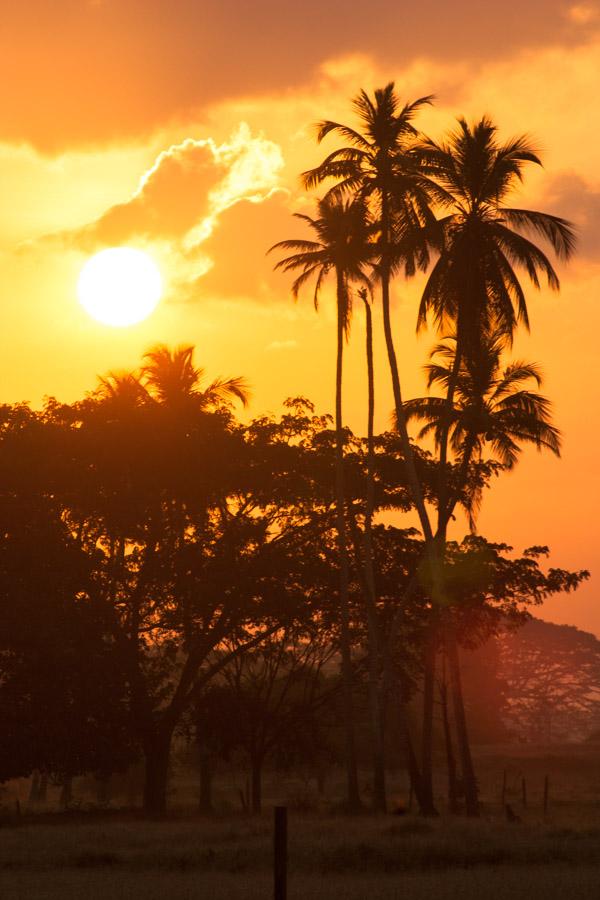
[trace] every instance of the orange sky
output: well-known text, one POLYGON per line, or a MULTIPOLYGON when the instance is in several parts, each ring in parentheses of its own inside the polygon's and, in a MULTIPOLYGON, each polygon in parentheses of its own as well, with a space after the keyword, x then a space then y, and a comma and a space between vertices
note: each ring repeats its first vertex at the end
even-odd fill
MULTIPOLYGON (((39 402, 45 393, 70 401, 94 387, 96 375, 114 368, 134 367, 149 344, 193 342, 210 374, 244 374, 253 385, 252 413, 278 409, 285 396, 306 394, 323 409, 333 408, 334 321, 331 300, 326 294, 320 315, 314 314, 309 295, 294 306, 285 278, 273 274, 265 252, 274 241, 299 234, 290 212, 311 209, 311 200, 299 190, 298 173, 321 158, 310 125, 321 117, 350 119, 349 100, 359 87, 373 88, 393 79, 406 100, 434 92, 439 100, 419 121, 433 136, 440 136, 458 113, 471 118, 489 112, 506 135, 527 131, 543 153, 545 170, 531 173, 517 202, 568 216, 580 225, 579 257, 561 270, 562 294, 528 292, 533 335, 519 337, 515 352, 541 363, 565 440, 561 462, 528 450, 516 472, 502 478, 485 502, 479 526, 485 535, 517 546, 550 543, 553 563, 597 570, 596 511, 600 505, 598 469, 600 389, 596 360, 600 318, 600 184, 597 161, 600 133, 597 94, 600 71, 600 5, 596 2, 569 3, 556 0, 505 1, 500 8, 471 0, 424 0, 419 4, 371 0, 367 14, 349 16, 354 6, 340 0, 305 0, 301 7, 276 0, 30 0, 3 10, 0 82, 4 85, 0 126, 0 252, 3 327, 0 331, 2 400, 39 402), (117 243, 146 248, 160 264, 168 291, 158 310, 141 325, 119 330, 94 323, 78 305, 75 288, 80 266, 94 250, 117 243)), ((394 317, 406 397, 423 392, 422 365, 433 336, 414 337, 419 281, 396 284, 394 317)), ((346 414, 352 428, 363 428, 365 395, 361 319, 357 312, 346 369, 346 414)), ((600 611, 594 579, 575 596, 548 602, 544 616, 600 632, 600 611)), ((382 345, 379 340, 378 426, 387 426, 391 401, 382 345)))

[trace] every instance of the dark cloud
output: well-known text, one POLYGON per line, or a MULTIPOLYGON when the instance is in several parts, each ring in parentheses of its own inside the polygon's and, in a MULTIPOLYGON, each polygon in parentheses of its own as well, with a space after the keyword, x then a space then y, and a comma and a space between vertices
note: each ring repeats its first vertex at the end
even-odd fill
POLYGON ((2 23, 3 51, 0 57, 0 78, 4 86, 0 138, 30 141, 45 151, 79 143, 96 143, 145 133, 190 110, 221 99, 277 90, 304 83, 323 60, 358 51, 371 54, 383 65, 396 72, 418 57, 442 60, 485 60, 507 56, 520 47, 583 41, 590 36, 594 21, 569 17, 564 0, 507 0, 500 6, 475 0, 423 0, 418 4, 395 0, 372 0, 365 8, 345 0, 306 0, 294 3, 279 0, 58 0, 31 0, 4 5, 2 23))

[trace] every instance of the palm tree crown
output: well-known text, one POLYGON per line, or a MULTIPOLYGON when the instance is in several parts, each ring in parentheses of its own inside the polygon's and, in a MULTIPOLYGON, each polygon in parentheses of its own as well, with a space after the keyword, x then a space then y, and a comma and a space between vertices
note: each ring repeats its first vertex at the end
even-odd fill
POLYGON ((381 255, 390 267, 402 261, 408 274, 413 274, 416 268, 426 268, 429 258, 428 242, 423 238, 433 221, 430 205, 432 191, 435 187, 419 164, 414 149, 417 133, 412 121, 421 108, 433 100, 429 95, 403 106, 392 82, 384 88, 376 90, 373 99, 362 89, 352 103, 362 127, 362 132, 347 125, 328 120, 317 123, 317 138, 320 142, 332 133, 344 138, 348 143, 329 154, 320 165, 302 174, 304 187, 312 189, 330 178, 338 182, 328 191, 331 196, 359 196, 370 203, 374 217, 380 224, 379 242, 381 255))
POLYGON ((150 399, 144 386, 137 375, 133 372, 125 371, 112 371, 103 376, 98 376, 98 386, 92 395, 94 399, 116 410, 121 409, 125 411, 141 406, 150 399))
POLYGON ((336 274, 338 281, 338 312, 341 316, 344 331, 347 335, 351 317, 351 299, 349 291, 350 284, 357 283, 370 287, 370 282, 365 270, 374 253, 374 247, 371 242, 373 231, 365 204, 361 199, 351 201, 338 197, 330 196, 318 201, 316 218, 301 214, 294 214, 297 218, 309 225, 315 236, 315 240, 290 239, 276 243, 269 251, 277 250, 290 251, 290 255, 276 263, 275 268, 285 272, 301 270, 292 285, 293 296, 297 298, 304 284, 314 278, 314 306, 318 308, 320 294, 325 278, 332 273, 336 274))
POLYGON ((201 387, 205 377, 205 370, 195 366, 193 361, 194 347, 190 345, 183 345, 172 350, 164 344, 159 344, 147 351, 143 358, 145 362, 141 370, 142 379, 152 395, 159 403, 173 407, 192 404, 196 409, 202 409, 237 400, 246 406, 250 393, 245 378, 237 377, 225 379, 217 378, 205 387, 201 387))
POLYGON ((428 279, 420 304, 418 327, 422 327, 430 313, 439 329, 446 332, 450 326, 457 333, 461 353, 477 353, 477 343, 483 333, 500 332, 510 344, 517 322, 530 326, 525 295, 515 269, 523 268, 534 285, 540 288, 540 277, 545 277, 551 289, 559 289, 559 279, 548 257, 531 238, 540 235, 561 258, 568 258, 574 250, 575 238, 573 227, 564 219, 544 213, 504 205, 510 194, 523 178, 523 169, 527 163, 542 165, 526 136, 521 136, 502 144, 498 142, 496 125, 484 117, 471 127, 463 118, 458 120, 458 127, 442 144, 423 137, 417 149, 423 168, 437 184, 436 200, 447 213, 439 222, 441 253, 428 279))
MULTIPOLYGON (((539 388, 543 382, 538 365, 517 360, 502 369, 501 362, 503 335, 486 340, 485 352, 479 355, 476 367, 462 363, 459 369, 450 417, 450 445, 458 462, 481 459, 485 446, 489 445, 494 455, 506 469, 514 468, 523 443, 532 443, 538 450, 547 449, 560 456, 560 432, 551 422, 550 414, 551 404, 544 396, 523 386, 533 380, 539 388)), ((429 396, 409 401, 404 405, 407 419, 416 419, 426 423, 421 429, 419 437, 433 436, 437 445, 441 442, 447 409, 447 398, 429 396)), ((430 363, 426 368, 428 375, 428 387, 438 385, 446 391, 453 375, 456 346, 456 337, 447 337, 432 350, 430 363)))

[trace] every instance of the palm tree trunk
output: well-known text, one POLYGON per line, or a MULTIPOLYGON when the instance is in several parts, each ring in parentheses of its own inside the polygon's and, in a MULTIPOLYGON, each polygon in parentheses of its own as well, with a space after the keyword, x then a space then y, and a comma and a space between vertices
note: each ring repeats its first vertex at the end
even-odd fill
POLYGON ((439 685, 439 689, 445 742, 447 765, 448 789, 448 799, 449 809, 452 814, 457 814, 459 811, 457 773, 452 733, 448 703, 448 687, 446 673, 446 650, 444 653, 444 664, 441 679, 439 685))
POLYGON ((433 778, 433 721, 436 666, 436 644, 434 632, 430 629, 427 635, 424 650, 423 710, 421 768, 422 788, 426 804, 434 807, 433 778))
POLYGON ((426 542, 431 542, 433 535, 421 487, 415 465, 413 450, 409 439, 406 419, 404 414, 400 380, 391 324, 390 305, 390 267, 388 255, 388 248, 390 236, 389 211, 389 200, 385 192, 382 192, 382 248, 381 273, 382 307, 385 338, 392 383, 397 425, 401 438, 408 483, 426 542))
POLYGON ((422 816, 437 816, 438 814, 432 798, 428 794, 423 785, 423 781, 409 728, 406 705, 402 699, 399 704, 400 722, 400 726, 406 758, 406 762, 411 786, 417 801, 419 807, 419 811, 422 816))
POLYGON ((335 420, 336 443, 335 472, 337 537, 338 535, 340 617, 343 697, 345 740, 345 753, 347 784, 347 800, 349 809, 356 812, 360 807, 360 801, 356 753, 353 699, 353 683, 349 620, 349 571, 345 509, 343 428, 342 411, 342 394, 343 352, 348 298, 344 276, 339 269, 337 275, 337 342, 335 420))
POLYGON ((462 353, 459 341, 459 334, 457 329, 457 338, 453 366, 447 392, 445 407, 440 438, 439 462, 438 519, 437 538, 439 543, 445 544, 447 527, 452 510, 448 508, 448 486, 446 469, 447 465, 449 435, 454 398, 461 362, 462 353))
POLYGON ((447 648, 454 712, 457 734, 458 749, 461 761, 465 798, 465 809, 468 816, 479 817, 479 807, 478 788, 470 746, 465 710, 457 640, 455 635, 449 630, 447 637, 447 648))
POLYGON ((362 297, 365 304, 366 320, 366 347, 368 386, 367 474, 364 544, 364 565, 367 607, 369 694, 369 699, 373 738, 373 780, 374 784, 373 803, 374 809, 379 812, 385 812, 387 807, 386 794, 384 733, 383 707, 380 686, 380 660, 372 534, 372 527, 374 507, 374 411, 375 405, 372 312, 365 293, 362 297))

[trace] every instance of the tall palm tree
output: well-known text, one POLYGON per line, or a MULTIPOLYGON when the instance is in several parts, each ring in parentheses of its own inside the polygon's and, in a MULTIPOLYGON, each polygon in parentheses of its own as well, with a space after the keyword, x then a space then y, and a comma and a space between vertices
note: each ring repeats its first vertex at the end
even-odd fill
POLYGON ((216 378, 204 388, 205 370, 194 365, 193 357, 195 349, 193 345, 182 345, 172 350, 164 344, 158 344, 146 352, 143 357, 144 363, 141 370, 141 376, 143 383, 158 402, 174 409, 184 407, 197 410, 204 410, 236 399, 245 407, 249 398, 249 389, 244 377, 216 378))
POLYGON ((302 287, 310 280, 314 280, 313 304, 318 308, 320 293, 327 276, 335 276, 336 292, 337 326, 335 420, 336 447, 336 521, 340 570, 340 608, 342 671, 344 691, 348 804, 350 808, 357 809, 360 805, 356 758, 352 693, 352 667, 349 626, 348 582, 349 578, 343 459, 344 447, 342 404, 343 358, 344 342, 348 335, 352 311, 351 288, 352 284, 371 285, 365 269, 373 257, 372 228, 363 199, 349 201, 340 197, 330 196, 318 201, 316 219, 300 213, 295 216, 309 226, 316 239, 295 239, 278 242, 270 249, 291 252, 274 266, 286 272, 301 271, 292 284, 293 295, 296 299, 302 287))
MULTIPOLYGON (((438 511, 438 533, 443 539, 447 525, 447 488, 445 477, 452 399, 463 358, 476 359, 486 335, 494 334, 510 346, 517 325, 530 326, 525 294, 519 278, 519 270, 523 270, 537 289, 544 278, 553 290, 559 289, 559 279, 548 256, 532 239, 537 236, 542 238, 560 258, 567 259, 574 251, 575 237, 573 227, 564 219, 546 213, 509 206, 510 195, 522 180, 526 164, 542 164, 526 135, 499 143, 496 125, 486 116, 471 126, 461 117, 456 129, 441 143, 423 137, 416 150, 424 170, 438 184, 436 199, 444 214, 439 222, 441 252, 430 274, 421 298, 417 328, 423 328, 429 316, 441 332, 453 331, 457 338, 453 372, 447 384, 446 417, 439 432, 440 479, 438 511)), ((489 347, 483 346, 483 365, 489 347)))
POLYGON ((329 154, 319 166, 303 174, 305 188, 310 189, 332 178, 337 182, 328 192, 334 196, 354 195, 369 203, 378 225, 378 256, 376 272, 381 284, 383 320, 386 345, 391 374, 396 416, 402 441, 409 483, 425 539, 431 541, 432 531, 404 419, 401 387, 390 316, 390 280, 395 271, 402 266, 408 276, 428 266, 430 241, 435 232, 431 202, 438 190, 421 167, 413 148, 417 133, 412 121, 421 108, 432 101, 432 97, 424 97, 402 107, 394 85, 390 83, 385 88, 376 90, 372 100, 363 89, 352 102, 362 130, 328 120, 319 123, 317 136, 319 143, 332 133, 346 140, 345 145, 329 154))
MULTIPOLYGON (((560 433, 550 420, 550 401, 527 385, 533 381, 539 388, 543 382, 540 370, 535 364, 517 361, 502 368, 502 354, 506 341, 506 334, 482 335, 476 358, 463 357, 457 364, 458 346, 457 336, 449 336, 433 349, 427 370, 429 387, 436 385, 443 389, 445 397, 428 396, 405 403, 406 419, 423 422, 418 438, 433 437, 438 453, 443 442, 448 441, 458 468, 457 485, 445 508, 439 512, 443 521, 449 520, 460 496, 466 491, 466 503, 472 524, 480 501, 479 489, 468 491, 468 476, 470 464, 480 461, 488 449, 506 470, 514 468, 523 445, 532 443, 538 450, 547 449, 560 456, 560 433), (453 399, 449 410, 448 397, 453 399)), ((477 783, 470 748, 459 661, 458 642, 453 630, 450 611, 442 610, 435 620, 436 630, 441 627, 449 666, 459 750, 462 763, 467 813, 477 816, 479 808, 477 783)), ((424 672, 426 683, 430 683, 435 671, 435 654, 424 672)))
POLYGON ((373 545, 373 520, 375 505, 375 456, 374 433, 375 392, 372 313, 371 304, 366 288, 360 288, 359 293, 365 307, 365 344, 367 368, 368 398, 367 431, 367 476, 364 529, 364 574, 367 615, 368 645, 369 698, 373 735, 373 806, 376 811, 385 812, 387 807, 386 793, 384 727, 383 705, 385 701, 380 692, 380 649, 379 628, 377 616, 377 597, 373 545))

